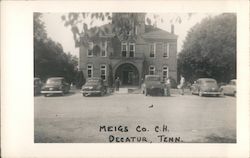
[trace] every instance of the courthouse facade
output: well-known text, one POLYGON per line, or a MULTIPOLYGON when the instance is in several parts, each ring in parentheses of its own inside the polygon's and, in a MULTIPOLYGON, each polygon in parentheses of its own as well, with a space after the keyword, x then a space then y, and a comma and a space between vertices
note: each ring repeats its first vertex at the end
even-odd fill
MULTIPOLYGON (((81 36, 79 58, 79 68, 83 73, 85 78, 97 77, 101 77, 106 84, 112 84, 115 78, 119 77, 123 86, 139 86, 144 78, 146 74, 153 74, 160 75, 163 79, 167 77, 177 80, 177 35, 174 34, 174 25, 171 26, 171 32, 168 32, 150 25, 145 25, 145 14, 138 12, 140 24, 136 25, 131 20, 132 29, 128 32, 128 36, 125 38, 120 37, 114 33, 114 26, 113 22, 100 26, 99 29, 92 28, 81 36), (97 30, 106 30, 96 36, 94 35, 97 30)), ((121 13, 125 16, 130 13, 121 13)))

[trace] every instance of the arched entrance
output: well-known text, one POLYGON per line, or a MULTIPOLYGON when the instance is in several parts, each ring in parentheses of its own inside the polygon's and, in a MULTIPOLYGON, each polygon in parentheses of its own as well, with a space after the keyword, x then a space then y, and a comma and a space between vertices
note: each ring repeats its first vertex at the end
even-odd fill
POLYGON ((121 81, 121 85, 124 86, 138 86, 139 84, 139 73, 136 67, 132 64, 128 63, 123 63, 125 64, 122 64, 116 69, 115 74, 115 78, 119 77, 121 81))

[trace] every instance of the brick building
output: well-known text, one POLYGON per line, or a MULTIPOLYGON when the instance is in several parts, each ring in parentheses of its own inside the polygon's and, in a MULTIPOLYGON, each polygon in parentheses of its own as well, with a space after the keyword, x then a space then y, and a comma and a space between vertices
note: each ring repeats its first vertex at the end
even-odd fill
MULTIPOLYGON (((171 25, 171 33, 149 25, 145 25, 145 14, 141 13, 138 13, 139 24, 135 25, 131 19, 131 28, 126 38, 118 36, 114 32, 115 23, 106 24, 98 28, 92 28, 81 36, 79 59, 79 68, 83 73, 85 78, 96 77, 101 77, 106 84, 112 84, 115 78, 119 77, 123 86, 139 86, 141 82, 146 74, 154 74, 161 75, 162 78, 169 77, 177 81, 177 35, 174 34, 174 27, 171 25), (97 30, 99 31, 98 35, 96 35, 97 30), (100 32, 101 30, 106 30, 104 31, 100 32)), ((125 16, 130 13, 119 13, 125 16)), ((114 13, 113 16, 117 16, 114 13)))

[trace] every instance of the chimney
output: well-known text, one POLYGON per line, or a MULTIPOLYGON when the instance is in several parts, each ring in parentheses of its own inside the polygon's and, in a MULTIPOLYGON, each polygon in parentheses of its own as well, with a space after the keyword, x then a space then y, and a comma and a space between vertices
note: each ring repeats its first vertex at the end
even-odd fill
POLYGON ((174 26, 175 25, 171 24, 171 34, 174 34, 174 26))

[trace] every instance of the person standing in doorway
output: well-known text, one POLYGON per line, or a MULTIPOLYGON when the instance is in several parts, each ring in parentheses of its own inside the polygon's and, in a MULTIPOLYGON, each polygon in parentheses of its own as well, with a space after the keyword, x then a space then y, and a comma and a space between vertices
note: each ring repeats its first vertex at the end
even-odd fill
POLYGON ((180 82, 180 83, 179 87, 181 95, 184 95, 184 87, 185 83, 185 79, 181 74, 180 79, 181 77, 180 82))
POLYGON ((116 91, 119 91, 120 84, 120 80, 118 76, 115 81, 115 85, 116 91))

